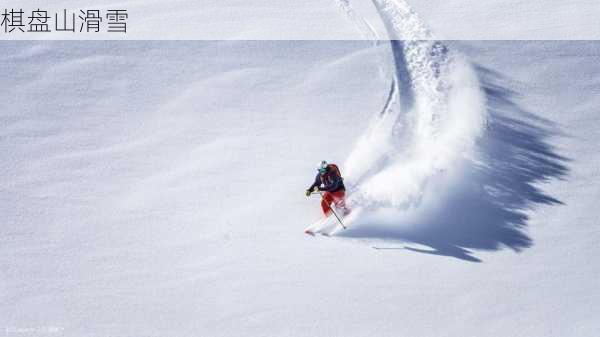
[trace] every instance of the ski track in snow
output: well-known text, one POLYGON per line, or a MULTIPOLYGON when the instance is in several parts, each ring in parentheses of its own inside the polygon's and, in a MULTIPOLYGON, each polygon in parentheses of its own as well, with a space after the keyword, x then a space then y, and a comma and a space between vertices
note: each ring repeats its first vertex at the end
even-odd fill
POLYGON ((468 249, 496 250, 502 245, 517 251, 531 246, 531 239, 522 232, 528 218, 525 211, 536 204, 554 204, 560 202, 542 193, 535 184, 550 178, 559 178, 568 172, 564 158, 553 152, 542 136, 551 132, 535 123, 515 122, 526 117, 507 117, 503 111, 516 109, 510 93, 497 83, 502 81, 481 67, 472 65, 459 53, 438 41, 404 0, 372 0, 388 32, 394 68, 389 70, 393 79, 389 94, 382 111, 377 113, 345 162, 344 168, 350 192, 349 202, 356 211, 348 222, 350 230, 338 232, 339 236, 415 243, 427 248, 406 248, 413 251, 453 256, 470 261, 479 262, 468 249), (531 130, 511 135, 513 123, 525 125, 531 130), (505 142, 507 137, 528 139, 529 144, 505 142), (521 171, 536 173, 526 178, 521 171), (539 154, 537 148, 548 148, 539 154), (515 153, 527 154, 523 159, 515 153), (507 166, 514 170, 507 174, 507 166))
MULTIPOLYGON (((375 116, 368 129, 359 141, 344 165, 348 181, 352 191, 351 203, 360 208, 389 207, 400 209, 418 205, 427 182, 435 175, 448 170, 455 165, 458 159, 472 155, 473 145, 480 133, 485 119, 484 101, 475 75, 470 65, 457 54, 438 41, 432 40, 432 35, 406 3, 383 0, 373 2, 380 14, 389 35, 394 64, 391 75, 393 79, 388 98, 382 111, 375 116)), ((347 1, 343 1, 347 12, 355 15, 347 1)))

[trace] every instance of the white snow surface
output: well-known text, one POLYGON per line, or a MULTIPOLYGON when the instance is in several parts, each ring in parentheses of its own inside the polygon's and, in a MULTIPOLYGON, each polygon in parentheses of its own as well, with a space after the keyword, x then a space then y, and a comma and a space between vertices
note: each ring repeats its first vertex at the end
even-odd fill
POLYGON ((598 144, 600 133, 600 43, 592 41, 436 41, 437 34, 423 13, 394 0, 375 0, 373 9, 383 25, 374 28, 350 1, 340 5, 356 34, 396 36, 397 41, 69 41, 4 41, 0 61, 4 90, 0 91, 0 325, 6 336, 593 336, 599 331, 600 229, 595 204, 600 198, 598 144), (315 163, 323 158, 341 165, 354 211, 346 229, 329 238, 306 236, 301 230, 321 216, 317 199, 305 199, 304 190, 314 179, 315 163))

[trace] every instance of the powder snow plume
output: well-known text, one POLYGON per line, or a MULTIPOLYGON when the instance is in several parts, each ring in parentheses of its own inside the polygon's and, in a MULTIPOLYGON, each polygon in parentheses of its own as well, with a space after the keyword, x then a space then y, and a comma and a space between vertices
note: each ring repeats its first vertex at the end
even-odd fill
POLYGON ((466 158, 475 159, 475 143, 482 132, 486 117, 485 100, 475 72, 471 66, 460 54, 449 49, 441 41, 435 41, 431 32, 427 30, 418 17, 404 1, 373 0, 387 29, 394 60, 393 79, 387 101, 383 110, 374 116, 366 131, 356 143, 344 166, 348 184, 351 188, 351 201, 357 208, 382 208, 405 209, 418 206, 427 187, 434 180, 460 176, 460 163, 466 158))

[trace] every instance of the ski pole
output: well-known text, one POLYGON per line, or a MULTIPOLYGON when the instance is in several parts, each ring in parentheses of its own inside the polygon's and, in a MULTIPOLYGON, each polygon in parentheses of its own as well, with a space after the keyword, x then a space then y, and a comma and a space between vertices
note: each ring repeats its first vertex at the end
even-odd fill
MULTIPOLYGON (((327 205, 329 209, 334 215, 339 222, 343 229, 346 229, 346 226, 345 226, 340 218, 332 207, 327 203, 327 205)), ((323 195, 322 191, 318 191, 318 193, 314 193, 314 192, 311 194, 319 194, 323 199, 323 195)))

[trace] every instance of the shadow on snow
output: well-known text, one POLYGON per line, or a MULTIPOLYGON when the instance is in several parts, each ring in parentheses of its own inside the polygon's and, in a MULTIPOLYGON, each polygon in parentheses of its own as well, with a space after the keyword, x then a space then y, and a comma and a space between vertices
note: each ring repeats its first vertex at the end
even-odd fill
POLYGON ((415 243, 430 248, 425 249, 405 247, 373 247, 379 249, 406 249, 416 252, 453 257, 472 262, 482 262, 474 256, 471 249, 494 251, 506 247, 518 252, 532 246, 532 240, 525 232, 528 220, 527 211, 538 205, 555 205, 563 203, 541 190, 538 185, 551 179, 563 179, 568 172, 568 159, 558 154, 547 139, 559 133, 551 122, 522 109, 515 101, 518 94, 502 84, 505 80, 498 72, 477 65, 476 69, 487 100, 488 118, 486 130, 478 143, 481 162, 469 162, 464 173, 465 178, 438 209, 417 224, 388 226, 373 224, 360 225, 339 234, 344 237, 380 239, 388 243, 396 242, 415 243))

